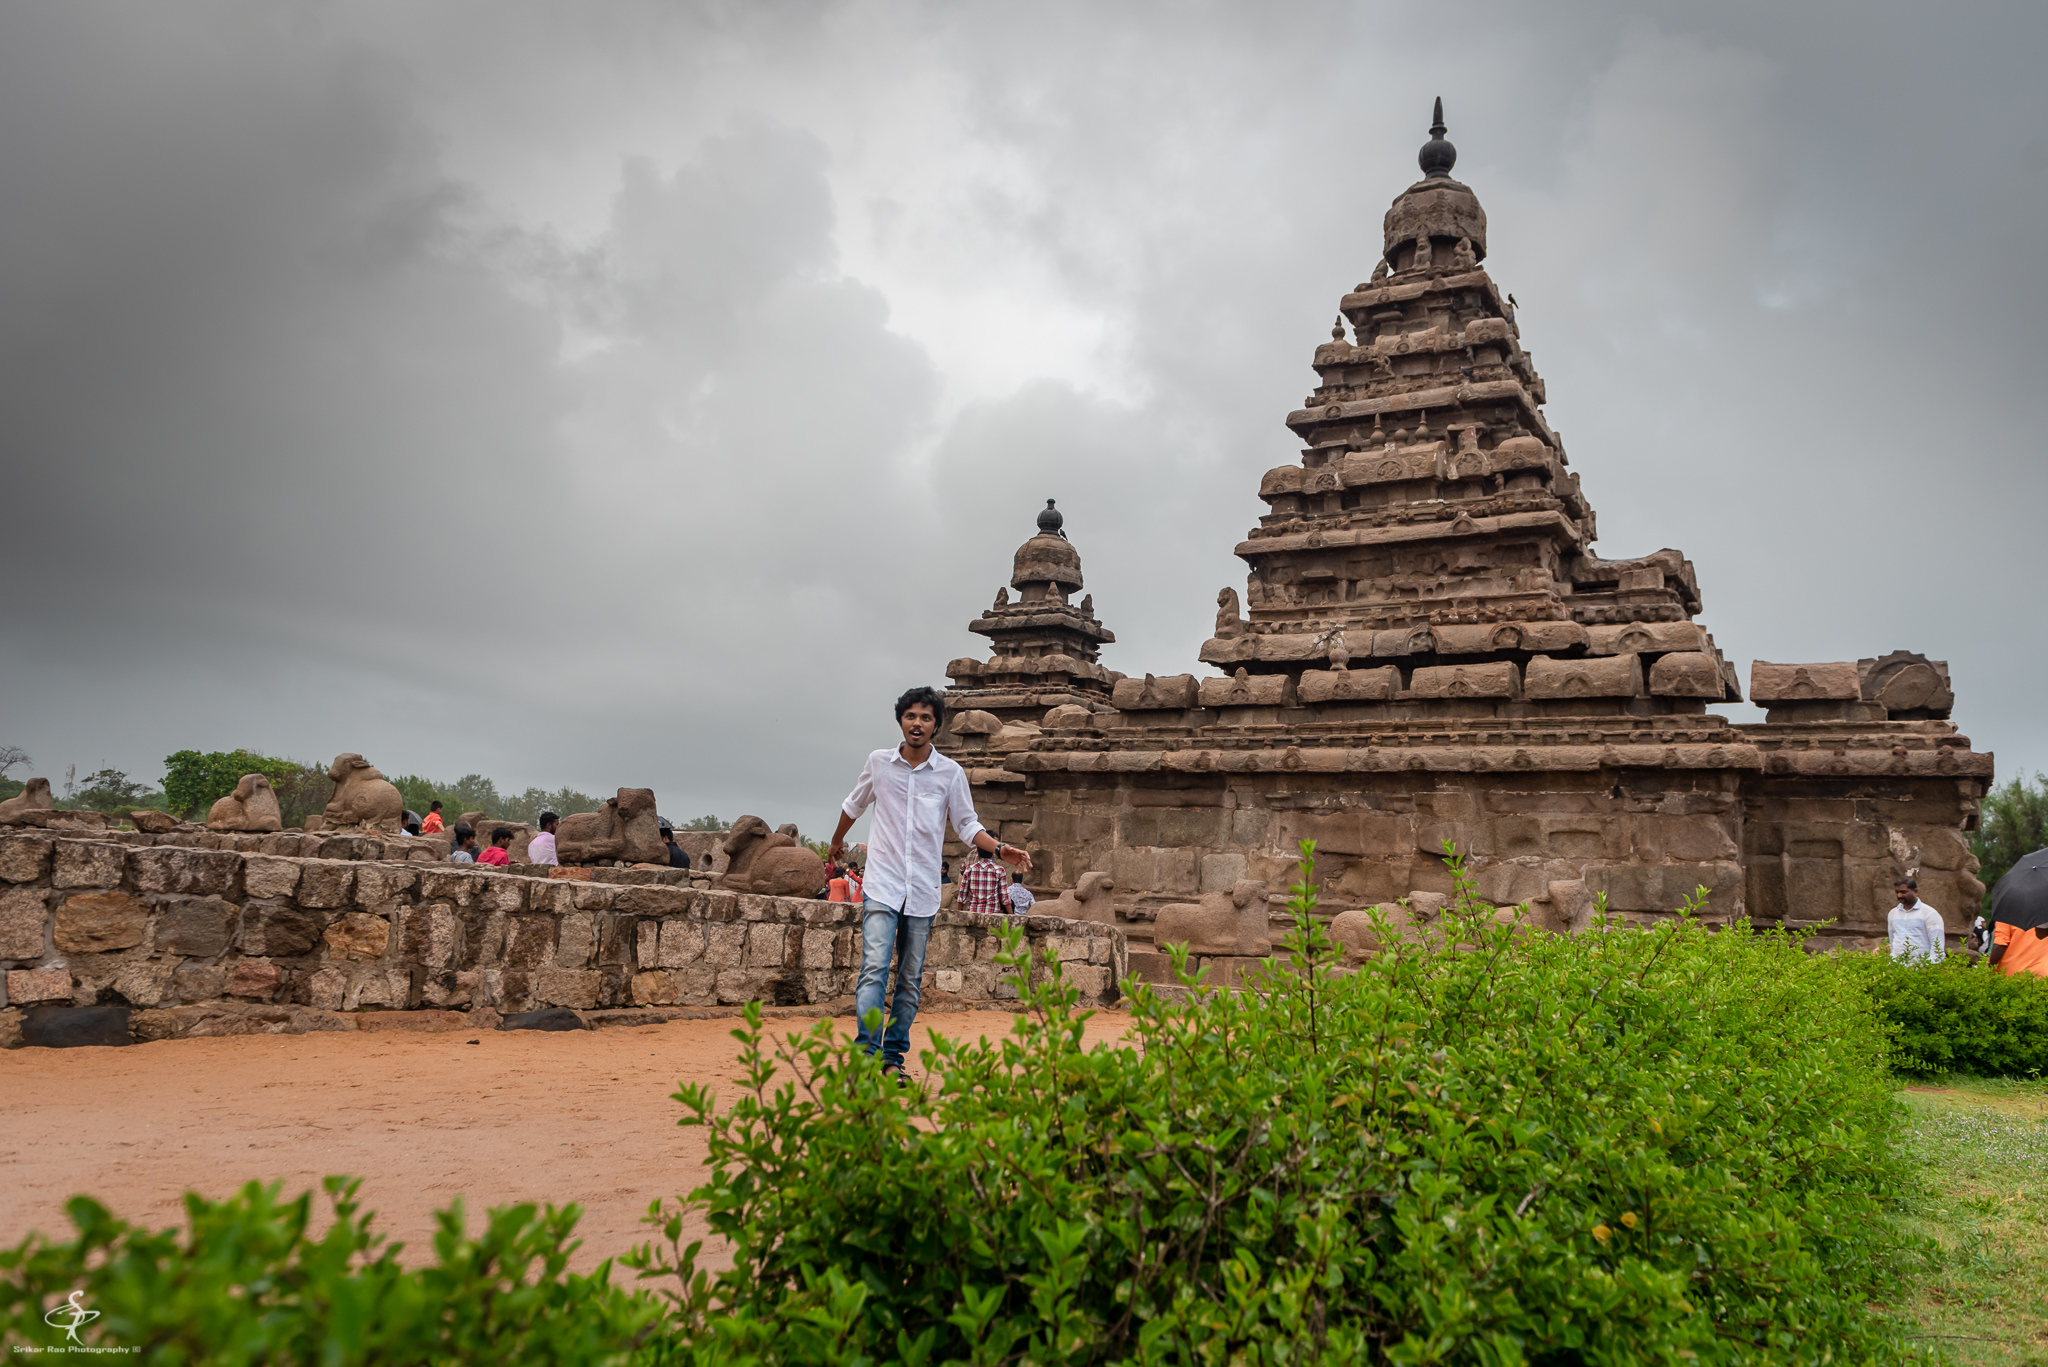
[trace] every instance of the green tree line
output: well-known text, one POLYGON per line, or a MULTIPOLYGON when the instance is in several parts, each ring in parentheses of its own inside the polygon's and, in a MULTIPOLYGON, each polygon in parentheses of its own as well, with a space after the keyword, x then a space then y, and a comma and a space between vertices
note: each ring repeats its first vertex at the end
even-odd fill
POLYGON ((1979 877, 1986 887, 1983 909, 1988 916, 1990 908, 1990 893, 2000 879, 2026 854, 2048 847, 2048 777, 2037 772, 2030 780, 2023 773, 1992 789, 1982 802, 1979 827, 1970 837, 1972 849, 1980 863, 1979 877))
MULTIPOLYGON (((226 751, 179 750, 165 758, 165 776, 157 788, 133 780, 124 772, 106 767, 81 779, 70 773, 53 795, 59 807, 119 814, 139 808, 157 808, 185 819, 203 819, 214 802, 232 792, 245 774, 261 773, 272 782, 286 826, 303 826, 306 817, 320 813, 334 793, 325 764, 267 755, 245 748, 226 751)), ((492 779, 474 773, 443 783, 413 773, 393 779, 409 809, 423 815, 436 799, 450 816, 482 810, 489 818, 534 823, 543 810, 563 815, 597 810, 601 800, 566 785, 552 790, 531 786, 517 792, 501 791, 492 779)), ((33 760, 18 747, 0 745, 0 801, 23 791, 24 781, 7 775, 9 769, 29 769, 33 760)), ((684 829, 722 829, 725 823, 714 817, 703 817, 686 824, 684 829)))

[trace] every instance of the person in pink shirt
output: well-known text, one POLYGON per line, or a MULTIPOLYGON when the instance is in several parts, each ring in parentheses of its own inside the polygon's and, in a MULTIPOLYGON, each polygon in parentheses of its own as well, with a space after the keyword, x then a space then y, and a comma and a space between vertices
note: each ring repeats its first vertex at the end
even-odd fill
POLYGON ((504 867, 509 865, 509 849, 514 833, 506 827, 500 826, 493 829, 491 846, 479 854, 476 862, 480 864, 504 867))
POLYGON ((529 842, 528 861, 538 865, 558 865, 559 861, 556 846, 556 833, 559 822, 558 816, 550 811, 543 811, 539 816, 538 822, 540 830, 529 842))

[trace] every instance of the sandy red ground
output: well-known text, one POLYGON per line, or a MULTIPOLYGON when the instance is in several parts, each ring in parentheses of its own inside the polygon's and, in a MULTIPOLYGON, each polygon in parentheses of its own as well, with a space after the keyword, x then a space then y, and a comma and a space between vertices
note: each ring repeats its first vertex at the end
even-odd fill
MULTIPOLYGON (((125 1219, 154 1228, 181 1224, 184 1191, 225 1198, 247 1180, 282 1181, 287 1195, 317 1187, 327 1173, 361 1176, 363 1204, 378 1214, 377 1228, 426 1257, 436 1210, 462 1195, 476 1229, 483 1209, 523 1201, 582 1205, 580 1271, 648 1237, 640 1221, 650 1201, 688 1191, 706 1175, 704 1133, 676 1125, 681 1108, 669 1097, 683 1081, 737 1090, 736 1019, 572 1032, 328 1033, 166 1041, 119 1048, 0 1051, 0 1246, 13 1246, 30 1230, 69 1233, 62 1205, 72 1194, 90 1193, 125 1219)), ((1005 1011, 929 1015, 914 1029, 913 1062, 932 1028, 953 1036, 1006 1034, 1013 1018, 1005 1011)), ((1090 1042, 1120 1036, 1126 1017, 1104 1012, 1088 1022, 1090 1042)), ((791 1018, 769 1024, 782 1033, 805 1030, 816 1022, 791 1018)))

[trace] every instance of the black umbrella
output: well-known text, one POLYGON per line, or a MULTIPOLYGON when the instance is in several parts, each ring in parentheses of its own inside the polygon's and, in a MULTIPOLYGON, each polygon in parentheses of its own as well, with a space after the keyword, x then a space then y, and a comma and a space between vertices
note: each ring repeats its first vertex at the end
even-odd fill
POLYGON ((1992 919, 1994 923, 2005 923, 2019 928, 2040 930, 2048 927, 2048 848, 2025 855, 1997 882, 1992 894, 1992 919))

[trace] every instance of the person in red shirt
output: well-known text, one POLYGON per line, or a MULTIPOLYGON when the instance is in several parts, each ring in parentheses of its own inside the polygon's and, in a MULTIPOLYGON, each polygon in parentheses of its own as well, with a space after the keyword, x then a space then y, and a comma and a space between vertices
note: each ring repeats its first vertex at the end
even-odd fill
POLYGON ((479 854, 476 863, 504 867, 509 865, 509 849, 514 833, 506 827, 500 826, 493 829, 491 846, 479 854))
POLYGON ((421 827, 422 834, 440 833, 444 828, 444 822, 441 814, 443 803, 438 800, 432 800, 429 806, 429 811, 421 827))
POLYGON ((964 869, 959 878, 958 910, 988 914, 1000 914, 1006 910, 1004 895, 1009 882, 1009 871, 989 850, 977 850, 977 857, 964 869))

